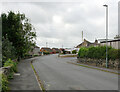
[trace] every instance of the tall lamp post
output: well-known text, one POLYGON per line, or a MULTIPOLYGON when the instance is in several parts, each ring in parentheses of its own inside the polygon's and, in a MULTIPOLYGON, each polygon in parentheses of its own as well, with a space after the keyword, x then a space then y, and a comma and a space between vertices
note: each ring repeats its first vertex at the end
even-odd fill
POLYGON ((108 68, 108 52, 107 54, 108 50, 108 42, 107 44, 108 38, 108 5, 103 5, 106 9, 106 68, 108 68))

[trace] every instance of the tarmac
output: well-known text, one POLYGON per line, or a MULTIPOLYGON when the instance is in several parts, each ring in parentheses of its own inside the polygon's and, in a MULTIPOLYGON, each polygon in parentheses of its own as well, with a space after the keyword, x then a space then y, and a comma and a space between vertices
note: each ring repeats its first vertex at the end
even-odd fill
POLYGON ((16 91, 21 91, 19 92, 24 91, 26 92, 27 91, 33 92, 31 91, 35 92, 33 91, 39 91, 40 92, 40 88, 38 84, 37 80, 34 74, 34 72, 31 66, 31 61, 35 58, 33 58, 29 59, 21 60, 17 66, 18 66, 18 73, 14 74, 14 78, 9 80, 9 85, 10 91, 13 91, 11 92, 16 91))

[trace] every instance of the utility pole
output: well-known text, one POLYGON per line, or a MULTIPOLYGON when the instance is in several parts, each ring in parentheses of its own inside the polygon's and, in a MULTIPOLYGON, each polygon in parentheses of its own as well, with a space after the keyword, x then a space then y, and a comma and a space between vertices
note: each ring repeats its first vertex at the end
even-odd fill
POLYGON ((106 7, 106 68, 108 68, 108 52, 107 54, 108 50, 108 42, 107 44, 108 38, 108 5, 104 5, 102 6, 106 7))
POLYGON ((82 32, 82 43, 83 41, 83 30, 82 32))
POLYGON ((63 49, 63 44, 62 47, 63 49))
POLYGON ((47 44, 48 44, 46 41, 46 46, 47 48, 47 44))

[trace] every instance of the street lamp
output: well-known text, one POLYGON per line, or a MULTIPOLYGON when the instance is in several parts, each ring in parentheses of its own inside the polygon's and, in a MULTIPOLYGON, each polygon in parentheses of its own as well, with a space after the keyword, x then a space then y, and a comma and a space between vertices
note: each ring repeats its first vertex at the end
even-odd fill
POLYGON ((107 50, 108 52, 108 47, 107 47, 108 45, 107 40, 108 42, 108 5, 104 5, 102 6, 106 7, 106 69, 108 66, 108 57, 107 50))

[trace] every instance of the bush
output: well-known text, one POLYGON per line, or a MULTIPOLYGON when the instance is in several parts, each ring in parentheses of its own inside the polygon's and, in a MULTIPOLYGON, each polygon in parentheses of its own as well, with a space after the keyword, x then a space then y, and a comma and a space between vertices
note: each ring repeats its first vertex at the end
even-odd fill
POLYGON ((88 55, 88 49, 84 47, 80 48, 80 49, 78 53, 78 56, 82 58, 89 56, 88 55))
POLYGON ((73 49, 72 54, 76 54, 77 52, 78 51, 74 50, 73 49))
POLYGON ((13 72, 17 72, 17 63, 13 61, 10 59, 9 59, 5 62, 4 67, 11 66, 11 68, 13 72))
POLYGON ((0 82, 0 88, 1 92, 7 92, 9 90, 8 85, 8 81, 7 76, 3 75, 5 74, 0 74, 1 81, 0 82))
POLYGON ((45 55, 51 54, 47 51, 42 53, 44 54, 45 55))
MULTIPOLYGON (((78 53, 78 57, 85 58, 98 59, 105 59, 106 57, 106 46, 100 46, 98 47, 92 47, 86 48, 84 47, 80 48, 79 52, 78 53)), ((119 55, 120 50, 114 49, 112 47, 108 47, 108 61, 109 59, 116 60, 114 59, 119 59, 120 56, 119 55)))
POLYGON ((112 60, 118 59, 118 50, 116 49, 110 49, 108 53, 108 58, 110 59, 114 59, 112 60))
POLYGON ((36 55, 35 53, 34 57, 38 56, 40 55, 36 55))
POLYGON ((14 72, 17 72, 17 63, 13 61, 10 59, 9 59, 5 62, 4 67, 6 67, 10 66, 10 71, 8 77, 7 75, 8 79, 13 79, 13 76, 14 72))

